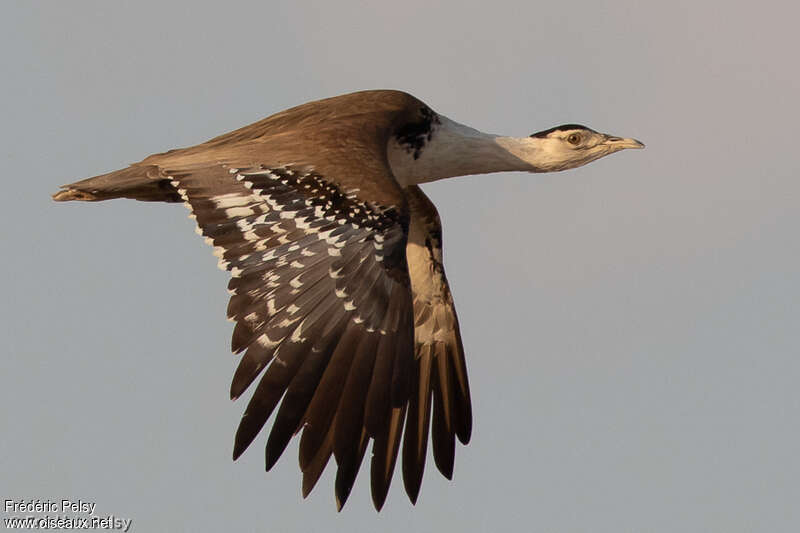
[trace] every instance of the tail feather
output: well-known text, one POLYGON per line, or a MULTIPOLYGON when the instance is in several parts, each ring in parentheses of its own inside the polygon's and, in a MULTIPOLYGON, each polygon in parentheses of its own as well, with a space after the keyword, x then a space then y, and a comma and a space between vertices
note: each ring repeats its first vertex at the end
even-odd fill
POLYGON ((62 190, 53 195, 54 201, 99 201, 117 198, 126 198, 145 201, 180 202, 182 199, 168 177, 164 175, 156 165, 135 165, 130 167, 79 181, 74 183, 62 186, 62 190))

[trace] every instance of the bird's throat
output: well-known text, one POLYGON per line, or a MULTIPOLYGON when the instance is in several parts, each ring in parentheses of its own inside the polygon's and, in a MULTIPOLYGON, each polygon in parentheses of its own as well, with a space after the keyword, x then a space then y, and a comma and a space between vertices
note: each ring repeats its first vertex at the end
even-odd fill
POLYGON ((424 143, 411 147, 396 138, 391 138, 387 148, 388 158, 392 171, 400 185, 404 187, 450 177, 508 171, 536 171, 537 169, 522 157, 532 157, 536 152, 536 139, 503 137, 482 132, 456 122, 440 114, 424 143))

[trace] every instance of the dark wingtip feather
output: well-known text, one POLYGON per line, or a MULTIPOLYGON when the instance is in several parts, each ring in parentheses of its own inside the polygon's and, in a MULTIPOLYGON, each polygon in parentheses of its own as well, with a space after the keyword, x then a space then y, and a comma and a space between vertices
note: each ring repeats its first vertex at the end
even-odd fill
POLYGON ((381 492, 377 492, 373 490, 372 497, 373 505, 377 512, 380 512, 384 504, 388 494, 388 490, 389 486, 387 484, 385 490, 381 490, 381 492))
POLYGON ((288 361, 286 365, 271 365, 262 378, 249 402, 236 433, 234 455, 238 456, 249 446, 263 428, 281 397, 288 383, 296 371, 299 361, 288 361))
POLYGON ((331 447, 333 439, 333 428, 336 424, 335 415, 341 396, 354 356, 362 335, 362 328, 351 322, 342 336, 319 383, 315 393, 304 416, 305 425, 300 442, 300 465, 302 470, 313 469, 313 463, 317 461, 317 457, 322 449, 326 446, 331 447))
POLYGON ((236 369, 231 383, 230 392, 231 399, 237 399, 250 385, 258 376, 272 358, 272 349, 268 349, 257 343, 251 345, 245 353, 236 369))
POLYGON ((310 494, 328 463, 332 454, 332 443, 333 431, 331 426, 327 432, 322 443, 312 459, 308 461, 308 464, 302 468, 303 475, 302 486, 302 493, 304 498, 310 494))
MULTIPOLYGON (((361 466, 365 452, 367 443, 369 439, 364 429, 362 427, 360 439, 356 442, 356 446, 348 448, 347 452, 340 456, 335 451, 336 445, 334 441, 334 454, 337 458, 338 466, 335 483, 335 491, 338 510, 340 511, 346 502, 350 494, 361 466)), ((334 429, 334 440, 336 433, 337 429, 334 429)))
POLYGON ((331 450, 328 449, 314 461, 310 467, 303 471, 302 490, 302 495, 304 499, 311 493, 325 468, 326 467, 331 455, 331 450))
POLYGON ((247 448, 252 440, 251 438, 250 442, 246 442, 239 437, 239 433, 237 430, 237 434, 235 439, 233 452, 232 455, 233 460, 236 461, 243 453, 247 448))
MULTIPOLYGON (((422 468, 413 467, 406 467, 404 463, 404 474, 403 478, 405 491, 412 504, 416 504, 421 489, 422 475, 422 468)), ((424 462, 422 466, 424 467, 424 462)))
POLYGON ((420 345, 418 349, 418 356, 416 362, 408 407, 408 413, 403 444, 403 481, 405 490, 412 504, 416 503, 420 491, 425 465, 428 446, 428 433, 430 425, 431 391, 431 370, 432 354, 430 345, 420 345))
POLYGON ((453 433, 446 433, 437 438, 436 435, 436 430, 434 430, 434 460, 437 468, 443 476, 451 481, 453 477, 455 450, 455 442, 453 433))
POLYGON ((282 453, 285 448, 285 443, 282 447, 274 446, 270 446, 269 442, 265 449, 265 471, 269 472, 276 463, 280 457, 282 453))
MULTIPOLYGON (((313 395, 317 388, 323 372, 339 339, 341 331, 346 324, 346 317, 339 316, 343 313, 333 313, 331 320, 336 326, 329 332, 329 336, 319 335, 320 339, 306 354, 300 369, 292 380, 285 394, 268 439, 265 451, 267 470, 272 468, 284 451, 289 442, 302 425, 302 418, 310 403, 313 395)), ((310 339, 319 336, 312 330, 309 334, 310 339)), ((305 351, 304 347, 296 350, 305 351)), ((301 453, 301 469, 303 462, 301 453)), ((288 356, 292 357, 290 349, 288 356)))
POLYGON ((466 444, 470 441, 472 429, 472 414, 471 399, 464 351, 459 328, 456 321, 454 332, 454 342, 449 343, 446 350, 457 387, 454 393, 454 423, 456 435, 462 444, 466 444))
POLYGON ((456 435, 461 443, 465 445, 468 444, 471 438, 472 426, 472 417, 470 401, 468 397, 465 399, 461 398, 456 404, 458 412, 454 418, 456 435))
POLYGON ((371 469, 371 489, 373 504, 376 510, 380 511, 384 504, 387 497, 396 463, 406 412, 406 406, 392 409, 384 428, 374 441, 371 469))
POLYGON ((343 465, 339 464, 335 481, 335 495, 337 507, 337 511, 341 511, 345 504, 350 494, 355 481, 356 474, 358 469, 343 468, 343 465))
POLYGON ((421 485, 421 484, 417 486, 416 490, 413 494, 407 491, 407 494, 409 499, 412 504, 412 505, 416 505, 421 485))
POLYGON ((258 434, 263 426, 263 421, 261 424, 255 423, 250 423, 247 419, 247 415, 245 415, 240 423, 235 436, 233 455, 233 460, 237 460, 249 446, 258 434))
POLYGON ((454 463, 454 454, 450 454, 449 457, 453 459, 448 460, 446 455, 437 461, 435 457, 435 462, 439 471, 447 480, 452 481, 453 477, 454 463))
POLYGON ((448 480, 452 480, 455 452, 455 437, 450 417, 453 400, 452 396, 453 388, 449 380, 449 369, 445 366, 444 359, 437 356, 438 365, 434 365, 432 378, 433 388, 433 413, 432 430, 433 452, 435 463, 438 469, 448 480))

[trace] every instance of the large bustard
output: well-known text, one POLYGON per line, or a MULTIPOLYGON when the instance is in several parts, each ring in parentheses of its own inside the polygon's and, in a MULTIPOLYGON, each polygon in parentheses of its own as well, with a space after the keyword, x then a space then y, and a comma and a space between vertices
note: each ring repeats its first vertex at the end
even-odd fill
POLYGON ((415 503, 421 486, 430 430, 436 467, 448 479, 452 478, 456 437, 465 445, 470 439, 472 421, 470 395, 463 348, 453 301, 443 269, 441 227, 436 209, 417 184, 449 177, 503 171, 549 172, 574 168, 623 149, 644 147, 639 141, 602 134, 580 125, 563 125, 522 138, 486 134, 439 115, 414 96, 397 91, 375 89, 306 103, 196 146, 153 155, 127 168, 67 185, 53 199, 95 201, 117 198, 185 203, 224 268, 231 273, 228 317, 236 322, 232 337, 232 351, 243 354, 232 381, 230 396, 236 399, 260 376, 236 433, 233 458, 243 454, 280 402, 266 445, 266 469, 273 466, 294 434, 302 431, 299 449, 303 496, 310 492, 333 454, 337 465, 335 491, 338 508, 345 504, 371 439, 371 496, 378 511, 385 501, 402 438, 403 481, 409 498, 415 503))

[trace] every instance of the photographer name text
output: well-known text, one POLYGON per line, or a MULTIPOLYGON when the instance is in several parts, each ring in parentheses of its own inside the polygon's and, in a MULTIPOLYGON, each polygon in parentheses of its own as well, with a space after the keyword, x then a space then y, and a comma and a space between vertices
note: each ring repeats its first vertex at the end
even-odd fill
POLYGON ((41 499, 20 500, 6 499, 4 502, 4 509, 6 513, 65 513, 86 514, 95 515, 96 503, 79 499, 77 500, 63 499, 59 500, 41 499))

